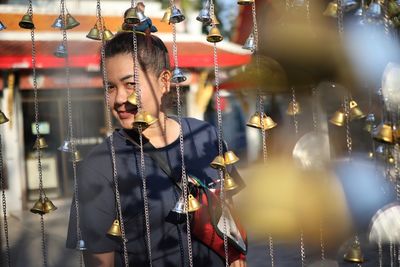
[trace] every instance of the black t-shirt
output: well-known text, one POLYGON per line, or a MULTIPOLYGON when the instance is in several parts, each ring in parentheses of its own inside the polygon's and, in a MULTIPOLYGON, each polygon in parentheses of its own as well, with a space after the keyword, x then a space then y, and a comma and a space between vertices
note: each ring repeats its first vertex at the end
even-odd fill
MULTIPOLYGON (((98 253, 116 251, 116 266, 123 266, 122 245, 121 240, 110 238, 106 233, 117 217, 113 178, 113 173, 110 149, 110 137, 105 142, 95 147, 85 159, 78 172, 78 197, 81 235, 89 252, 98 253)), ((165 219, 177 202, 180 193, 172 181, 145 151, 144 158, 150 218, 152 255, 152 265, 156 267, 184 266, 188 263, 186 224, 172 224, 165 219)), ((142 188, 142 182, 140 174, 140 149, 126 138, 123 130, 118 130, 113 133, 113 141, 115 149, 117 173, 123 218, 125 227, 130 266, 149 266, 147 253, 142 188)), ((218 172, 209 165, 218 153, 218 144, 216 131, 214 127, 205 122, 189 118, 183 118, 183 124, 185 164, 187 173, 196 177, 207 185, 217 179, 218 172)), ((205 266, 216 267, 225 265, 223 259, 199 241, 192 237, 194 266, 205 266)), ((163 153, 168 162, 174 176, 180 179, 181 175, 181 158, 179 142, 179 138, 172 143, 162 148, 156 149, 158 153, 163 153)), ((67 242, 67 248, 76 248, 77 242, 77 221, 75 204, 73 200, 71 210, 67 242)), ((240 177, 236 175, 235 179, 239 184, 243 184, 240 177)))

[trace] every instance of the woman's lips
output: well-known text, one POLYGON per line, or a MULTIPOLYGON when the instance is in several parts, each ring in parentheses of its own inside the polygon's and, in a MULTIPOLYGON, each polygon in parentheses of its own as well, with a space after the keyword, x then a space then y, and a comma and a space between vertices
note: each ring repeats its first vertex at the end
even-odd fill
POLYGON ((135 111, 118 111, 118 115, 120 119, 126 119, 130 118, 130 117, 135 115, 135 111))

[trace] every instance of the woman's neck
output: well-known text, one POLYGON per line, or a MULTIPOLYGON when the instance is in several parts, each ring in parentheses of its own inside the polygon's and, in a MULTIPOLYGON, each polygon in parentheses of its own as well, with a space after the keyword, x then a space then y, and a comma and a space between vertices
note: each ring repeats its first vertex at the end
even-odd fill
POLYGON ((163 147, 170 144, 175 141, 179 136, 180 125, 174 120, 167 117, 164 113, 160 113, 160 115, 157 122, 147 128, 143 131, 143 135, 147 138, 154 147, 159 148, 163 147))

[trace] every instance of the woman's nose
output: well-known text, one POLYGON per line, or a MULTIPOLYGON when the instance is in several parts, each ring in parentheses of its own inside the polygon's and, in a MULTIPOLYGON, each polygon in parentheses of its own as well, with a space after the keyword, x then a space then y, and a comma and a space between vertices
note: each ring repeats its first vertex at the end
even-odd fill
POLYGON ((116 92, 116 96, 115 101, 117 104, 122 104, 126 102, 128 97, 127 90, 126 92, 125 88, 117 88, 116 92))

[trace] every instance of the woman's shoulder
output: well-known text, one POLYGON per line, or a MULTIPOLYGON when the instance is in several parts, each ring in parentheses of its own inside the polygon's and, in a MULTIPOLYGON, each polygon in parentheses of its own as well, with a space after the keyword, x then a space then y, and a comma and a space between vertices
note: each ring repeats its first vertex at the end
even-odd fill
POLYGON ((203 120, 198 119, 190 117, 184 117, 183 120, 191 129, 195 129, 210 130, 215 131, 215 127, 211 124, 210 123, 203 120))

